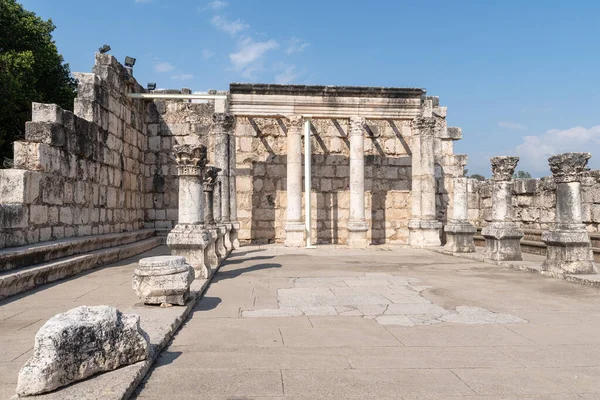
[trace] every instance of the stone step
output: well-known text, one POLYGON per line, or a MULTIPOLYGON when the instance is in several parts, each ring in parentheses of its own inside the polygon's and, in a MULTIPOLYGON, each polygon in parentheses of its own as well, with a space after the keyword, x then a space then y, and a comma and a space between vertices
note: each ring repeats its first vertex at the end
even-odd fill
POLYGON ((138 241, 155 236, 155 229, 141 229, 136 231, 88 236, 74 237, 0 250, 0 272, 29 266, 65 257, 92 251, 99 249, 113 247, 138 241))
POLYGON ((154 236, 131 243, 119 245, 113 247, 100 249, 35 265, 28 266, 8 271, 0 272, 0 299, 20 293, 51 282, 75 275, 79 273, 128 258, 149 250, 160 245, 164 244, 164 238, 154 236))

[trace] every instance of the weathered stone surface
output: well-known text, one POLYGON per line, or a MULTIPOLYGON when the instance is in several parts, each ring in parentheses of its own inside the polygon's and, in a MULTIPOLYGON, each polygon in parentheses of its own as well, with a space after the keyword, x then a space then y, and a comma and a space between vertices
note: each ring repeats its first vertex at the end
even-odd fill
POLYGON ((131 314, 123 314, 114 307, 102 306, 93 307, 81 306, 64 313, 56 315, 45 323, 36 334, 33 356, 23 366, 18 376, 17 393, 21 396, 32 395, 47 392, 101 372, 113 370, 121 366, 132 364, 144 360, 148 357, 149 345, 148 336, 139 328, 139 316, 131 314))
POLYGON ((185 258, 180 256, 158 256, 140 259, 138 268, 134 272, 132 284, 134 290, 139 298, 146 304, 168 304, 185 305, 190 293, 190 286, 195 277, 194 270, 191 266, 187 264, 185 258))
POLYGON ((195 271, 195 277, 205 279, 209 277, 211 273, 205 261, 205 250, 211 240, 210 232, 203 225, 185 224, 178 224, 171 230, 167 236, 167 244, 171 250, 173 255, 181 256, 185 257, 187 263, 191 265, 195 271))
POLYGON ((582 174, 591 155, 587 153, 563 153, 549 158, 550 168, 557 184, 556 195, 556 204, 555 223, 552 229, 542 234, 542 239, 547 246, 546 259, 542 264, 542 269, 556 273, 588 274, 597 273, 588 232, 582 222, 581 194, 580 190, 582 174))
POLYGON ((555 182, 560 183, 566 183, 570 182, 581 181, 581 176, 582 172, 586 171, 586 168, 588 161, 591 157, 590 153, 581 152, 579 153, 572 152, 570 153, 564 153, 552 156, 548 160, 551 171, 554 177, 555 182))
POLYGON ((493 174, 493 178, 495 182, 504 181, 510 181, 512 178, 516 167, 520 157, 512 156, 498 156, 491 158, 491 166, 493 174))

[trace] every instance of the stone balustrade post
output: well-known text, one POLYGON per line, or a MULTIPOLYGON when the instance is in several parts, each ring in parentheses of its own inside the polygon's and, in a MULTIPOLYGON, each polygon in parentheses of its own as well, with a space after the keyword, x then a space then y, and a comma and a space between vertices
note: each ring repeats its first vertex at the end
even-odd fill
POLYGON ((285 226, 286 233, 285 244, 288 247, 304 247, 304 238, 305 224, 302 218, 302 136, 301 138, 303 118, 298 115, 288 116, 287 137, 287 214, 287 218, 285 226))
POLYGON ((411 218, 408 224, 409 232, 409 245, 417 247, 432 247, 441 245, 440 232, 442 225, 436 218, 436 188, 434 154, 434 132, 436 128, 436 119, 432 117, 420 117, 414 119, 412 125, 412 138, 411 145, 412 161, 411 218))
POLYGON ((468 221, 468 178, 464 177, 456 177, 453 182, 453 213, 452 218, 445 227, 447 241, 445 246, 445 250, 454 253, 464 253, 475 252, 474 236, 476 232, 476 228, 468 221))
POLYGON ((546 260, 542 264, 543 270, 561 274, 567 273, 572 274, 587 274, 598 273, 594 260, 589 235, 582 221, 580 185, 581 185, 582 172, 586 170, 586 166, 591 155, 590 153, 563 153, 549 158, 549 163, 556 185, 556 202, 555 225, 551 230, 542 233, 542 239, 547 246, 546 260))
POLYGON ((205 169, 203 185, 205 200, 205 224, 207 229, 210 233, 210 241, 205 250, 205 262, 207 266, 213 270, 217 268, 221 260, 217 250, 217 243, 219 236, 219 232, 216 226, 214 216, 214 190, 217 182, 219 169, 213 166, 210 166, 205 169))
POLYGON ((364 168, 365 164, 364 157, 364 150, 365 118, 361 117, 350 117, 349 125, 350 157, 350 214, 348 224, 348 237, 347 242, 349 246, 354 247, 363 248, 367 246, 367 235, 368 227, 365 217, 365 184, 364 179, 365 175, 364 168))
POLYGON ((202 145, 174 145, 173 150, 176 160, 179 179, 179 200, 178 223, 170 232, 167 237, 167 244, 170 248, 173 255, 184 256, 187 262, 194 268, 196 277, 208 278, 211 272, 205 263, 204 250, 210 241, 210 236, 204 224, 203 170, 207 163, 207 148, 202 145))
POLYGON ((512 178, 519 159, 518 157, 510 156, 500 156, 491 158, 491 164, 493 175, 492 216, 492 221, 487 227, 483 228, 482 233, 486 242, 486 246, 483 254, 485 258, 496 261, 518 261, 522 260, 520 241, 523 236, 523 232, 513 220, 513 210, 512 205, 513 185, 512 178))

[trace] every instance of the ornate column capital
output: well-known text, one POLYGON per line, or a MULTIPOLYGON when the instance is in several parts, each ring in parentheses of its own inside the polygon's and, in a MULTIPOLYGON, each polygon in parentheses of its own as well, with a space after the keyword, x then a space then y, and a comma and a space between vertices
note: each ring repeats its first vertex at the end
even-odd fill
POLYGON ((358 135, 363 136, 365 131, 366 119, 363 117, 354 116, 349 118, 349 131, 348 136, 354 135, 358 135))
POLYGON ((291 132, 300 134, 301 132, 303 121, 303 117, 300 115, 288 115, 290 116, 286 116, 287 123, 288 133, 291 132))
POLYGON ((205 192, 212 191, 213 191, 218 179, 218 174, 221 170, 221 169, 214 166, 208 166, 204 171, 203 188, 205 192))
POLYGON ((413 135, 425 134, 429 134, 433 135, 437 125, 438 124, 435 117, 417 117, 412 120, 411 126, 413 131, 413 135))
POLYGON ((207 157, 207 148, 203 145, 195 145, 184 144, 180 145, 174 145, 173 150, 178 168, 178 175, 201 175, 201 172, 208 162, 207 157))
POLYGON ((233 130, 235 126, 235 117, 233 114, 225 113, 214 113, 212 118, 213 120, 213 126, 226 132, 233 130))
POLYGON ((591 154, 586 152, 570 152, 568 153, 564 153, 552 156, 548 159, 549 165, 555 181, 557 183, 580 182, 582 172, 587 171, 586 167, 589 159, 591 158, 591 154))
POLYGON ((514 156, 497 156, 490 159, 491 163, 491 167, 493 174, 493 178, 495 182, 504 181, 510 181, 512 178, 518 162, 520 157, 514 156))

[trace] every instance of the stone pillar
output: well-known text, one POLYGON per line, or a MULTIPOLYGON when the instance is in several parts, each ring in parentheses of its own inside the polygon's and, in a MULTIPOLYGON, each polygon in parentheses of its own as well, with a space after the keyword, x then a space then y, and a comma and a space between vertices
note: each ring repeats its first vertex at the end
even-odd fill
POLYGON ((467 188, 468 182, 468 178, 464 177, 456 177, 453 182, 453 213, 452 218, 449 223, 445 226, 444 230, 446 234, 447 241, 445 246, 445 250, 454 253, 464 253, 475 252, 475 246, 473 238, 476 232, 476 228, 468 221, 468 193, 467 188))
POLYGON ((205 146, 199 145, 176 145, 172 147, 176 158, 179 180, 179 206, 178 223, 170 232, 167 237, 167 244, 170 248, 173 255, 184 256, 187 262, 194 268, 196 277, 208 278, 211 272, 204 263, 204 251, 210 240, 209 234, 204 225, 204 199, 202 183, 203 170, 207 162, 207 150, 205 146))
POLYGON ((302 216, 302 141, 301 137, 303 117, 296 115, 287 118, 288 121, 287 132, 287 218, 285 228, 286 232, 285 245, 288 247, 303 247, 305 226, 302 216))
POLYGON ((542 269, 548 271, 561 274, 592 274, 598 272, 594 261, 589 235, 582 220, 580 188, 581 174, 585 169, 591 153, 563 153, 549 158, 549 165, 557 185, 556 194, 556 203, 555 224, 553 230, 542 232, 542 239, 547 246, 546 260, 542 264, 542 269))
POLYGON ((230 219, 232 227, 230 234, 230 238, 232 249, 236 249, 240 247, 238 236, 240 225, 237 214, 237 202, 236 179, 236 144, 235 125, 229 135, 229 179, 230 201, 230 219))
POLYGON ((205 168, 203 185, 205 198, 205 225, 210 234, 210 241, 205 249, 205 263, 211 270, 215 270, 218 266, 221 260, 217 251, 218 229, 216 226, 214 218, 214 189, 217 182, 219 169, 213 166, 205 168))
POLYGON ((436 121, 434 117, 420 117, 413 119, 411 148, 412 160, 411 219, 408 224, 409 232, 409 245, 417 247, 441 246, 440 231, 443 225, 436 218, 436 188, 434 154, 434 131, 436 127, 436 121))
POLYGON ((214 137, 215 167, 222 169, 219 173, 219 180, 221 184, 221 223, 225 230, 224 245, 228 254, 233 248, 231 241, 230 233, 233 229, 230 218, 230 212, 231 208, 230 199, 230 171, 229 167, 230 159, 230 147, 229 140, 235 125, 235 117, 231 114, 218 112, 213 114, 213 131, 214 137))
POLYGON ((484 253, 485 258, 496 261, 518 261, 522 260, 520 245, 520 241, 523 236, 523 232, 513 220, 512 198, 513 188, 512 176, 519 160, 519 157, 509 156, 500 156, 491 158, 491 163, 493 175, 492 214, 492 221, 487 227, 483 228, 482 233, 486 242, 484 253))
POLYGON ((364 148, 365 118, 359 117, 350 117, 348 134, 350 143, 350 215, 348 223, 348 235, 347 244, 352 247, 356 247, 363 248, 367 246, 367 236, 368 226, 365 219, 365 185, 364 178, 365 174, 364 169, 364 148))

